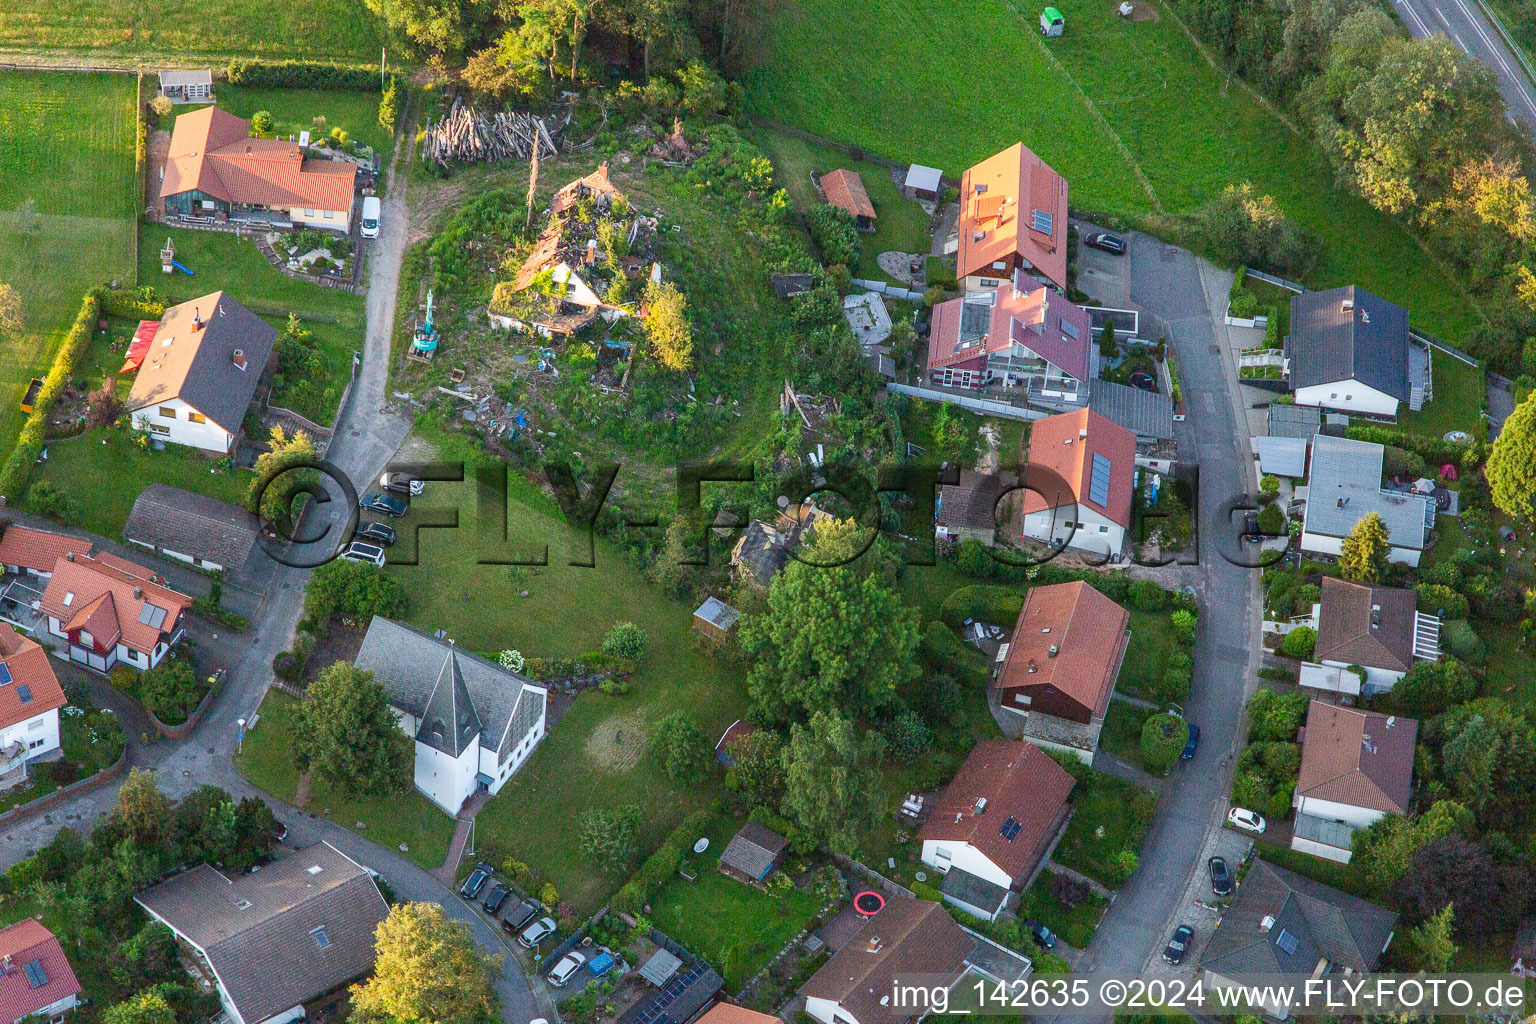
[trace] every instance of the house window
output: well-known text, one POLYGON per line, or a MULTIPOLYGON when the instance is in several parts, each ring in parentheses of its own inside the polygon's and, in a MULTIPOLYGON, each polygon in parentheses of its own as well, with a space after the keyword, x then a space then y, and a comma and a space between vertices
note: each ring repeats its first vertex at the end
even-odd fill
POLYGON ((322 925, 311 930, 309 934, 313 937, 318 947, 322 949, 327 948, 330 944, 330 940, 327 933, 326 926, 322 925))
POLYGON ((149 425, 152 432, 160 434, 170 434, 170 427, 157 423, 153 423, 149 425))
POLYGON ((206 423, 206 417, 202 414, 195 412, 189 411, 188 416, 189 421, 195 423, 206 423))
POLYGON ((308 218, 313 218, 315 215, 315 209, 305 209, 305 216, 308 218))
POLYGON ((28 741, 28 749, 31 750, 39 748, 45 745, 46 740, 38 739, 40 740, 28 741))
POLYGON ((40 717, 34 719, 28 723, 28 731, 34 732, 39 731, 44 728, 46 721, 44 718, 40 717))
POLYGON ((1002 270, 1006 269, 1007 265, 1006 261, 1002 260, 992 262, 992 268, 998 270, 1002 270))
POLYGON ((1001 283, 998 279, 986 278, 980 278, 980 286, 983 288, 997 288, 1001 283))
POLYGON ((177 410, 173 407, 160 407, 157 414, 162 418, 175 420, 177 417, 177 410))
POLYGON ((89 631, 81 630, 79 634, 80 641, 83 645, 94 646, 94 640, 93 636, 89 631))
POLYGON ((1108 525, 1099 525, 1099 532, 1104 533, 1108 532, 1108 525))
POLYGON ((324 213, 324 219, 334 219, 334 212, 327 209, 324 213))
POLYGON ((217 208, 216 202, 209 200, 202 200, 200 203, 201 208, 208 210, 213 210, 217 208))

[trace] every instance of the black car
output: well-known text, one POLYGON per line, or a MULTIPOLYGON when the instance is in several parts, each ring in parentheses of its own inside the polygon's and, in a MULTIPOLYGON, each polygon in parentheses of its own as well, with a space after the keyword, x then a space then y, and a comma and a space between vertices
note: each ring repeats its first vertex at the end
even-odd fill
POLYGON ((1200 732, 1200 728, 1191 722, 1188 727, 1188 736, 1186 744, 1181 754, 1181 759, 1189 760, 1194 758, 1198 747, 1200 732))
POLYGON ((1250 511, 1244 514, 1244 530, 1243 535, 1245 540, 1252 541, 1256 541, 1260 539, 1261 535, 1258 513, 1250 511))
POLYGON ((1023 923, 1029 932, 1044 949, 1053 949, 1058 939, 1051 931, 1038 921, 1027 919, 1023 923))
POLYGON ((407 509, 406 504, 399 500, 377 492, 366 492, 359 500, 360 508, 396 517, 405 516, 407 509))
POLYGON ((530 899, 521 902, 510 910, 502 921, 502 929, 508 934, 514 936, 536 917, 540 910, 540 904, 530 899))
POLYGON ((1233 879, 1225 860, 1219 856, 1213 856, 1208 860, 1208 865, 1213 893, 1218 897, 1230 895, 1233 888, 1233 879))
POLYGON ((1170 964, 1177 965, 1181 962, 1187 951, 1189 943, 1193 936, 1193 929, 1186 925, 1181 925, 1174 932, 1163 953, 1164 960, 1170 964))
POLYGON ((1126 243, 1122 237, 1107 232, 1090 235, 1084 241, 1090 246, 1115 255, 1123 255, 1126 251, 1126 243))
POLYGON ((490 891, 483 904, 484 909, 493 916, 499 911, 511 894, 511 888, 503 883, 497 883, 490 891))
POLYGON ((461 887, 459 891, 462 898, 469 899, 475 899, 492 876, 493 870, 491 866, 482 862, 477 865, 461 887))
POLYGON ((355 538, 372 542, 383 547, 391 546, 397 539, 397 534, 394 528, 384 523, 369 522, 360 524, 354 534, 355 538))

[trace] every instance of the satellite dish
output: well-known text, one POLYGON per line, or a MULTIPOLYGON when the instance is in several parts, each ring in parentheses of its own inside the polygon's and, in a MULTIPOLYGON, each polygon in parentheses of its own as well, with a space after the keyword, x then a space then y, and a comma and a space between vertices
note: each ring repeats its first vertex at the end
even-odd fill
POLYGON ((706 837, 701 837, 693 846, 693 852, 697 854, 703 853, 709 847, 709 839, 706 837))

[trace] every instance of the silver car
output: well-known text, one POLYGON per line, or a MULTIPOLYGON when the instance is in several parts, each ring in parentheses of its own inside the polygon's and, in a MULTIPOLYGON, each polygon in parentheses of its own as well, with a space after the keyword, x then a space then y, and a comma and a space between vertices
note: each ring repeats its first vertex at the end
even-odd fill
POLYGON ((549 982, 556 987, 564 986, 584 964, 586 959, 582 953, 573 951, 562 958, 548 975, 549 982))
POLYGON ((518 937, 518 942, 526 948, 533 948, 541 941, 554 933, 557 927, 555 921, 551 918, 546 916, 529 925, 518 937))

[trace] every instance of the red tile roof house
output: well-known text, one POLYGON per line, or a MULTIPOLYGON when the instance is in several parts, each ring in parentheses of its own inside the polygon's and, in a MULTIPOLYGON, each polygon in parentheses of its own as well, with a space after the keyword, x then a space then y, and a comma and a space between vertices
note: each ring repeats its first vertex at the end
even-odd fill
POLYGON ((1087 552, 1112 559, 1124 549, 1126 533, 1130 526, 1136 451, 1136 435, 1097 413, 1084 409, 1039 419, 1032 425, 1028 455, 1023 477, 1023 539, 1087 552))
POLYGON ((45 1017, 53 1024, 60 1024, 68 1011, 76 1007, 82 989, 55 935, 35 919, 28 918, 0 930, 0 1024, 14 1024, 32 1017, 45 1017))
POLYGON ((958 253, 957 272, 967 291, 996 288, 1008 281, 1016 270, 1023 270, 1064 290, 1067 286, 1068 185, 1064 179, 1020 142, 968 169, 962 177, 957 231, 958 253))
POLYGON ((1012 891, 1020 891, 1030 883, 1069 813, 1068 797, 1075 783, 1071 775, 1037 747, 1025 742, 1006 740, 979 741, 953 780, 935 798, 930 816, 918 833, 922 862, 943 875, 939 890, 947 901, 976 916, 993 921, 1003 909, 1012 891))
POLYGON ((80 556, 89 554, 93 543, 88 540, 10 524, 0 536, 0 562, 8 572, 46 579, 52 575, 53 568, 60 557, 70 553, 80 556))
POLYGON ((1024 387, 1029 398, 1071 407, 1087 404, 1090 381, 1097 375, 1097 351, 1092 342, 1091 319, 1087 311, 1018 270, 1009 283, 993 289, 978 291, 938 304, 933 310, 928 348, 928 378, 937 385, 980 389, 995 384, 1006 390, 1024 387))
POLYGON ((854 217, 856 229, 862 232, 876 231, 876 212, 858 173, 842 169, 837 169, 821 176, 818 183, 829 205, 843 209, 854 217))
POLYGON ((65 555, 59 558, 41 602, 41 610, 48 619, 49 634, 66 641, 70 660, 105 673, 120 663, 141 670, 155 667, 184 634, 185 618, 193 599, 161 585, 152 570, 105 553, 95 558, 65 555))
POLYGON ((1390 813, 1408 814, 1418 725, 1415 720, 1311 701, 1303 734, 1301 763, 1293 803, 1296 811, 1291 848, 1346 864, 1350 861, 1353 833, 1390 813))
POLYGON ((1006 735, 1075 756, 1091 764, 1129 640, 1129 612, 1083 581, 1031 587, 1009 642, 999 649, 992 698, 995 716, 1006 735))
POLYGON ((249 122, 216 107, 207 107, 178 116, 174 126, 160 192, 167 217, 246 221, 283 226, 321 228, 347 233, 350 229, 358 165, 346 160, 313 159, 306 148, 295 142, 251 137, 249 122))
POLYGON ((40 644, 21 635, 7 624, 0 623, 0 791, 19 784, 28 777, 28 764, 55 754, 61 747, 59 711, 68 702, 51 666, 47 652, 40 644))

